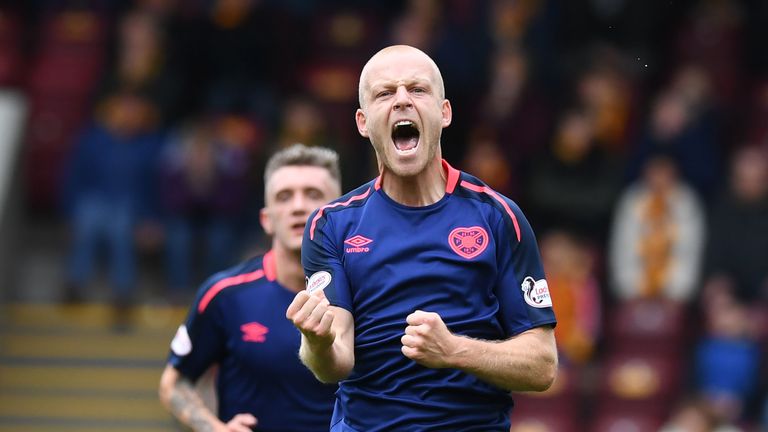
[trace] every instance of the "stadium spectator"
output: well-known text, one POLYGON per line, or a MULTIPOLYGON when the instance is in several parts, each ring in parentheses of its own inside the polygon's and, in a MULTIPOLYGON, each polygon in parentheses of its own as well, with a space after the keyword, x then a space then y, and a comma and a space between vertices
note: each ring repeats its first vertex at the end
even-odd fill
POLYGON ((690 5, 673 42, 675 60, 683 64, 688 63, 700 65, 711 78, 713 95, 716 99, 717 105, 723 108, 722 115, 728 115, 738 108, 736 101, 744 89, 746 74, 744 68, 744 62, 739 60, 744 57, 746 45, 744 39, 746 3, 732 0, 702 0, 690 5))
POLYGON ((630 151, 628 166, 629 178, 633 180, 640 176, 646 161, 659 151, 665 152, 674 160, 682 179, 698 193, 701 200, 708 199, 714 191, 721 173, 720 158, 723 151, 717 144, 720 131, 718 113, 711 96, 711 81, 705 70, 694 65, 687 65, 676 70, 671 82, 653 101, 648 116, 648 123, 640 133, 639 140, 630 151))
POLYGON ((705 332, 696 345, 693 358, 694 382, 694 390, 700 397, 706 407, 718 423, 735 423, 741 421, 748 406, 757 395, 758 381, 754 378, 759 375, 761 360, 761 348, 755 339, 748 308, 740 304, 731 297, 723 297, 718 301, 714 301, 704 304, 705 332))
MULTIPOLYGON (((548 141, 553 121, 553 113, 548 96, 541 89, 526 53, 518 47, 501 47, 494 52, 491 65, 490 85, 479 105, 470 137, 476 135, 478 130, 487 129, 484 134, 497 136, 497 144, 503 151, 503 155, 510 177, 507 190, 499 191, 516 200, 523 201, 523 182, 530 174, 531 167, 530 160, 542 151, 548 141)), ((466 153, 472 153, 472 142, 468 142, 466 153)))
POLYGON ((612 207, 620 189, 621 167, 619 161, 597 142, 594 135, 594 124, 588 113, 582 109, 577 108, 566 111, 559 120, 551 145, 531 163, 526 199, 531 209, 532 218, 540 229, 561 228, 602 241, 606 225, 610 219, 612 207))
POLYGON ((107 246, 113 301, 118 313, 135 300, 137 272, 135 243, 137 231, 143 227, 145 232, 154 231, 158 223, 155 187, 157 183, 157 164, 163 141, 163 131, 157 128, 156 108, 151 101, 133 93, 121 92, 107 97, 99 107, 94 122, 86 128, 75 147, 64 182, 63 201, 70 219, 71 235, 71 248, 67 273, 69 300, 80 300, 88 294, 85 290, 92 279, 102 245, 107 246))
POLYGON ((575 84, 579 100, 590 115, 593 125, 595 140, 613 154, 624 155, 629 139, 635 132, 636 91, 629 68, 625 66, 626 61, 618 50, 600 46, 594 49, 587 67, 575 84))
POLYGON ((600 334, 601 314, 601 291, 595 267, 596 256, 584 240, 566 231, 551 231, 544 234, 540 241, 543 264, 546 271, 549 290, 554 300, 553 304, 558 320, 555 334, 562 361, 577 365, 587 364, 593 357, 600 334))
POLYGON ((310 146, 329 146, 332 140, 330 136, 330 131, 327 130, 327 123, 319 106, 311 98, 298 96, 293 98, 289 98, 283 105, 280 126, 278 130, 278 146, 282 148, 287 147, 295 143, 300 142, 310 146))
POLYGON ((615 212, 609 241, 608 268, 613 295, 618 299, 657 298, 686 303, 697 293, 696 288, 699 281, 706 229, 704 211, 695 193, 679 176, 675 162, 665 154, 658 154, 646 162, 642 178, 628 187, 621 195, 615 212))
POLYGON ((705 282, 706 289, 727 289, 742 302, 768 301, 768 267, 765 262, 768 255, 768 156, 759 147, 749 146, 736 151, 730 165, 730 175, 725 189, 713 204, 709 225, 705 282))
POLYGON ((164 30, 157 18, 152 14, 139 9, 131 10, 121 17, 119 25, 115 58, 113 64, 105 74, 98 93, 102 95, 125 91, 140 95, 151 102, 158 122, 165 127, 178 119, 179 109, 178 103, 184 79, 179 77, 178 71, 173 70, 172 65, 169 61, 165 40, 164 30))
POLYGON ((167 251, 167 266, 171 297, 182 298, 193 283, 197 284, 199 275, 193 269, 202 268, 206 276, 222 270, 233 263, 238 257, 239 246, 237 233, 248 195, 248 174, 257 137, 255 127, 245 118, 234 115, 207 116, 199 122, 193 122, 170 139, 164 152, 160 167, 160 185, 161 199, 167 221, 166 247, 167 251), (197 258, 195 251, 203 251, 203 266, 193 265, 197 258), (204 247, 194 247, 200 243, 204 247))
MULTIPOLYGON (((201 69, 205 88, 202 90, 205 109, 220 112, 235 110, 245 111, 267 122, 271 122, 277 115, 275 89, 267 83, 279 81, 280 72, 276 58, 282 58, 280 51, 283 47, 278 42, 280 32, 275 30, 279 24, 274 8, 269 3, 252 0, 214 0, 208 3, 195 31, 197 37, 194 41, 197 55, 194 66, 201 69), (268 33, 275 37, 265 37, 268 33)), ((287 63, 291 56, 284 56, 287 63)))
POLYGON ((742 432, 741 429, 731 424, 723 424, 717 419, 715 415, 705 403, 699 399, 694 398, 682 401, 662 427, 658 432, 742 432))
POLYGON ((512 188, 513 174, 506 156, 500 146, 494 130, 490 127, 478 126, 469 137, 468 145, 462 166, 468 172, 473 173, 496 191, 509 196, 512 188))

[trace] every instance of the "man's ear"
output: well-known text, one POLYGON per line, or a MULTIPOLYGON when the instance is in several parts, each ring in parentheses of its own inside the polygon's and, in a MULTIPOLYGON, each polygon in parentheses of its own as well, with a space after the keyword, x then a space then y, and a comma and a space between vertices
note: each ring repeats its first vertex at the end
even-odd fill
POLYGON ((367 126, 367 120, 365 114, 361 109, 357 109, 355 115, 355 119, 359 134, 365 138, 369 138, 367 126))
POLYGON ((274 234, 274 231, 271 220, 268 213, 268 209, 266 207, 261 209, 259 213, 259 217, 260 223, 265 233, 271 236, 274 234))
POLYGON ((452 120, 452 108, 449 100, 445 99, 442 103, 442 127, 444 128, 450 125, 452 120))

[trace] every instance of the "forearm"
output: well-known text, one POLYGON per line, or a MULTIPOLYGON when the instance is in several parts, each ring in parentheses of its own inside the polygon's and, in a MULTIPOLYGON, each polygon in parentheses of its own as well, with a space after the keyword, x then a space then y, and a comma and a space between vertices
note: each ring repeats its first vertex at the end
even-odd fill
POLYGON ((448 363, 454 367, 476 376, 482 380, 504 389, 512 391, 544 391, 553 383, 556 374, 558 361, 552 329, 534 329, 504 341, 487 341, 457 336, 455 352, 449 356, 448 363))
POLYGON ((350 312, 342 308, 331 306, 321 293, 312 295, 302 290, 296 296, 286 312, 286 316, 301 332, 301 345, 299 351, 299 356, 301 360, 313 373, 320 382, 327 383, 335 383, 344 379, 350 374, 354 366, 354 320, 350 312))
POLYGON ((207 407, 196 390, 193 383, 173 370, 175 376, 166 378, 167 373, 164 374, 160 389, 160 398, 163 404, 179 421, 197 432, 208 432, 220 430, 225 426, 207 407))
POLYGON ((354 355, 351 347, 346 346, 338 340, 331 345, 326 347, 313 345, 309 342, 308 338, 302 335, 302 340, 299 354, 302 362, 311 370, 318 380, 324 383, 336 383, 346 378, 351 372, 354 365, 354 355))

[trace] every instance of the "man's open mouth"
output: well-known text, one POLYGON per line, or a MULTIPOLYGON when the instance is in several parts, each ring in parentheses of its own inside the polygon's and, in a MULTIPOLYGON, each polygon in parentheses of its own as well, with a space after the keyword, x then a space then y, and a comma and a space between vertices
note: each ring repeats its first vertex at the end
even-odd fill
POLYGON ((401 152, 411 152, 418 146, 420 133, 415 124, 409 120, 401 120, 394 125, 392 133, 392 139, 397 150, 401 152))

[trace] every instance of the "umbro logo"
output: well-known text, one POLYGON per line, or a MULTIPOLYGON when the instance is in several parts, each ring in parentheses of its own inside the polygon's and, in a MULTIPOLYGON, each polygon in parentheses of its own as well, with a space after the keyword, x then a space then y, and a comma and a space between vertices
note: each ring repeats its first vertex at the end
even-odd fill
POLYGON ((266 338, 266 334, 270 331, 267 327, 257 322, 252 322, 241 325, 240 329, 243 333, 242 337, 243 341, 250 342, 265 342, 266 338))
POLYGON ((344 250, 348 253, 365 253, 370 251, 370 248, 366 246, 374 241, 361 235, 356 235, 346 240, 345 239, 344 243, 350 246, 344 250))

